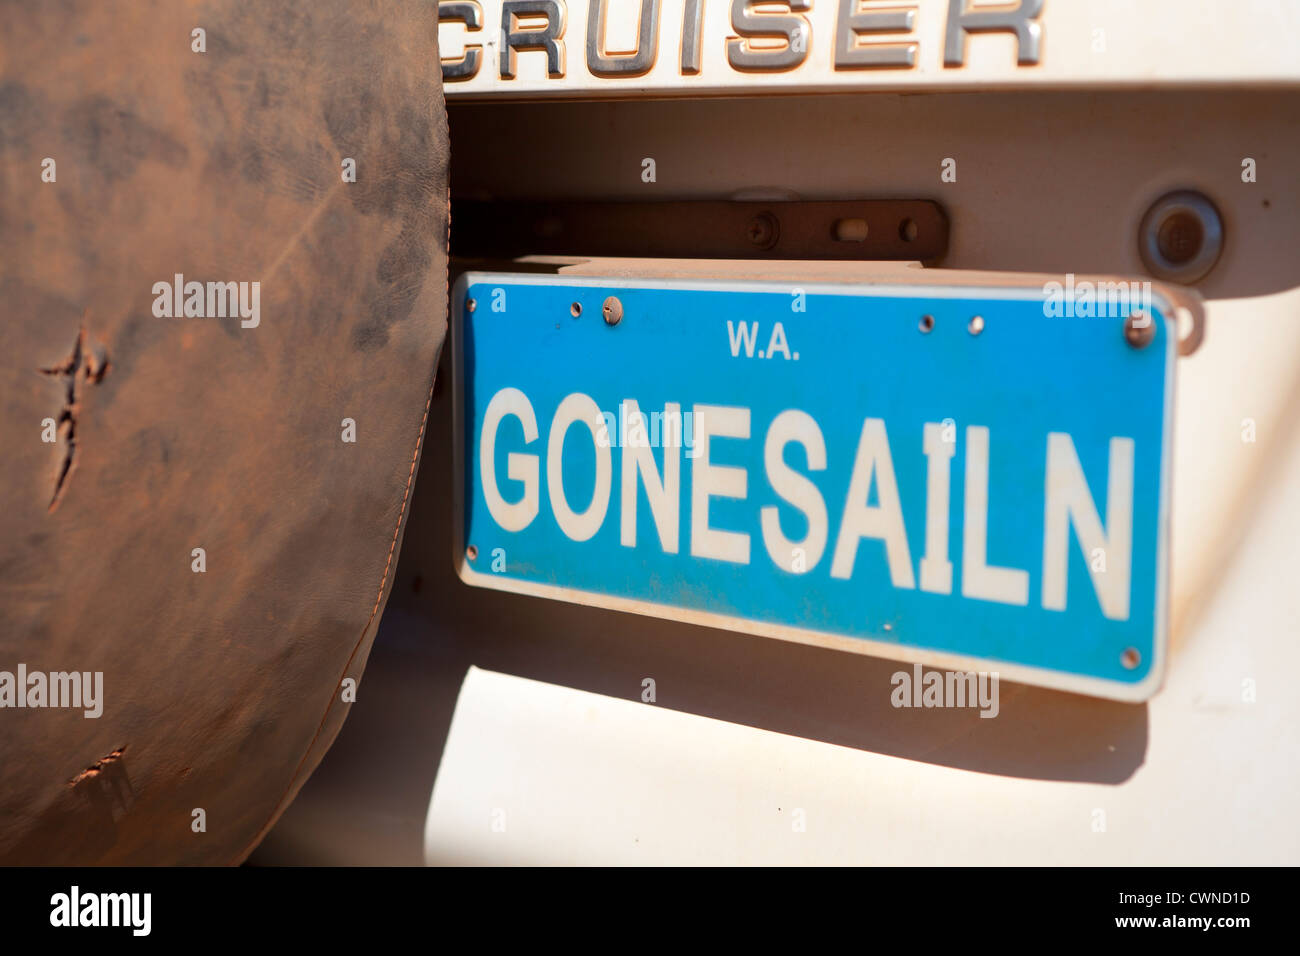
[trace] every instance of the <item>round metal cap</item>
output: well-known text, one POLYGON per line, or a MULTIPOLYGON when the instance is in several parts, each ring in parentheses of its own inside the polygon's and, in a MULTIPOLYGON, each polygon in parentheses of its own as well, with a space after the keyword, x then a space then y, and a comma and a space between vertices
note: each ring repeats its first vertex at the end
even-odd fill
POLYGON ((1139 232, 1139 250, 1149 272, 1157 278, 1186 284, 1194 282, 1205 276, 1214 266, 1222 251, 1224 232, 1220 215, 1210 200, 1198 192, 1179 191, 1164 196, 1155 202, 1143 218, 1139 232))

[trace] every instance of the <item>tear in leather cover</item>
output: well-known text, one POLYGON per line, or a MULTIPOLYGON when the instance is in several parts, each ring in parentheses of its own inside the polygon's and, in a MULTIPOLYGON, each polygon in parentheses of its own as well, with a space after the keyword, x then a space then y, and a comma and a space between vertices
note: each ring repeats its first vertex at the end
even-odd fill
POLYGON ((431 385, 446 326, 447 132, 439 75, 435 4, 415 0, 135 1, 129 4, 84 1, 0 6, 0 491, 0 863, 230 863, 247 856, 322 757, 346 716, 348 678, 358 684, 391 581, 418 463, 431 385), (88 718, 80 706, 22 706, 41 699, 16 683, 20 664, 26 673, 102 672, 102 715, 88 718), (190 310, 212 309, 209 282, 257 299, 256 317, 175 315, 155 284, 205 283, 190 310))

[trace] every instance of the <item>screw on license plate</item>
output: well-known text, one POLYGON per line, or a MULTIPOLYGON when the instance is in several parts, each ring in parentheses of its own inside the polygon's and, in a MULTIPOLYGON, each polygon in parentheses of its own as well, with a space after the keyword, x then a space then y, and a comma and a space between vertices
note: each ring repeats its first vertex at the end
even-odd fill
POLYGON ((602 311, 605 322, 611 326, 617 325, 621 320, 623 316, 623 307, 621 302, 616 296, 610 296, 603 302, 602 311))

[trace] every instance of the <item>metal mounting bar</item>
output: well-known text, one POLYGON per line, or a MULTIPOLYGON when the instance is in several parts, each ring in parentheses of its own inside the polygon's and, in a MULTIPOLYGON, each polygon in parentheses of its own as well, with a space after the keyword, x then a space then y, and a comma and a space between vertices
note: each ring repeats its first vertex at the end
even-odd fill
POLYGON ((928 200, 756 201, 520 202, 460 200, 452 203, 451 250, 456 256, 509 258, 523 255, 840 260, 938 260, 947 252, 949 221, 940 204, 928 200))

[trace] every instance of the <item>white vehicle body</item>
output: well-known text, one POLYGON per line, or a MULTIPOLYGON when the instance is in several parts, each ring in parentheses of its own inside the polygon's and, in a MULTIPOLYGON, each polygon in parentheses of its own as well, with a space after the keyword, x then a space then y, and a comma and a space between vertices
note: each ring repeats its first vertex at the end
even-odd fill
MULTIPOLYGON (((423 465, 389 607, 353 712, 334 749, 258 853, 263 862, 411 863, 1300 864, 1300 698, 1292 686, 1300 656, 1300 237, 1300 8, 1272 2, 1045 2, 1035 17, 1036 63, 1013 30, 966 35, 961 64, 945 64, 949 3, 854 3, 854 15, 913 12, 909 27, 858 38, 913 57, 912 66, 836 69, 842 34, 839 2, 763 3, 758 13, 806 18, 808 51, 794 68, 738 71, 728 59, 732 4, 704 2, 698 71, 682 72, 682 26, 693 3, 659 3, 658 56, 644 74, 599 76, 589 68, 588 11, 609 7, 600 62, 637 53, 640 3, 564 2, 564 75, 552 75, 545 50, 521 49, 503 78, 502 4, 482 0, 478 20, 445 20, 441 32, 444 64, 478 51, 477 75, 445 84, 451 122, 453 199, 558 201, 928 199, 941 203, 952 225, 946 255, 925 269, 1150 276, 1138 243, 1145 213, 1165 193, 1190 189, 1209 197, 1223 218, 1222 255, 1194 287, 1204 300, 1206 339, 1176 365, 1170 656, 1164 688, 1146 704, 1126 704, 1003 682, 998 719, 981 721, 977 711, 899 711, 888 700, 898 662, 466 586, 451 567, 453 436, 449 385, 434 399, 423 465)), ((694 259, 684 234, 682 256, 650 263, 598 258, 530 263, 583 275, 645 274, 718 277, 824 268, 811 262, 753 263, 694 259)))

